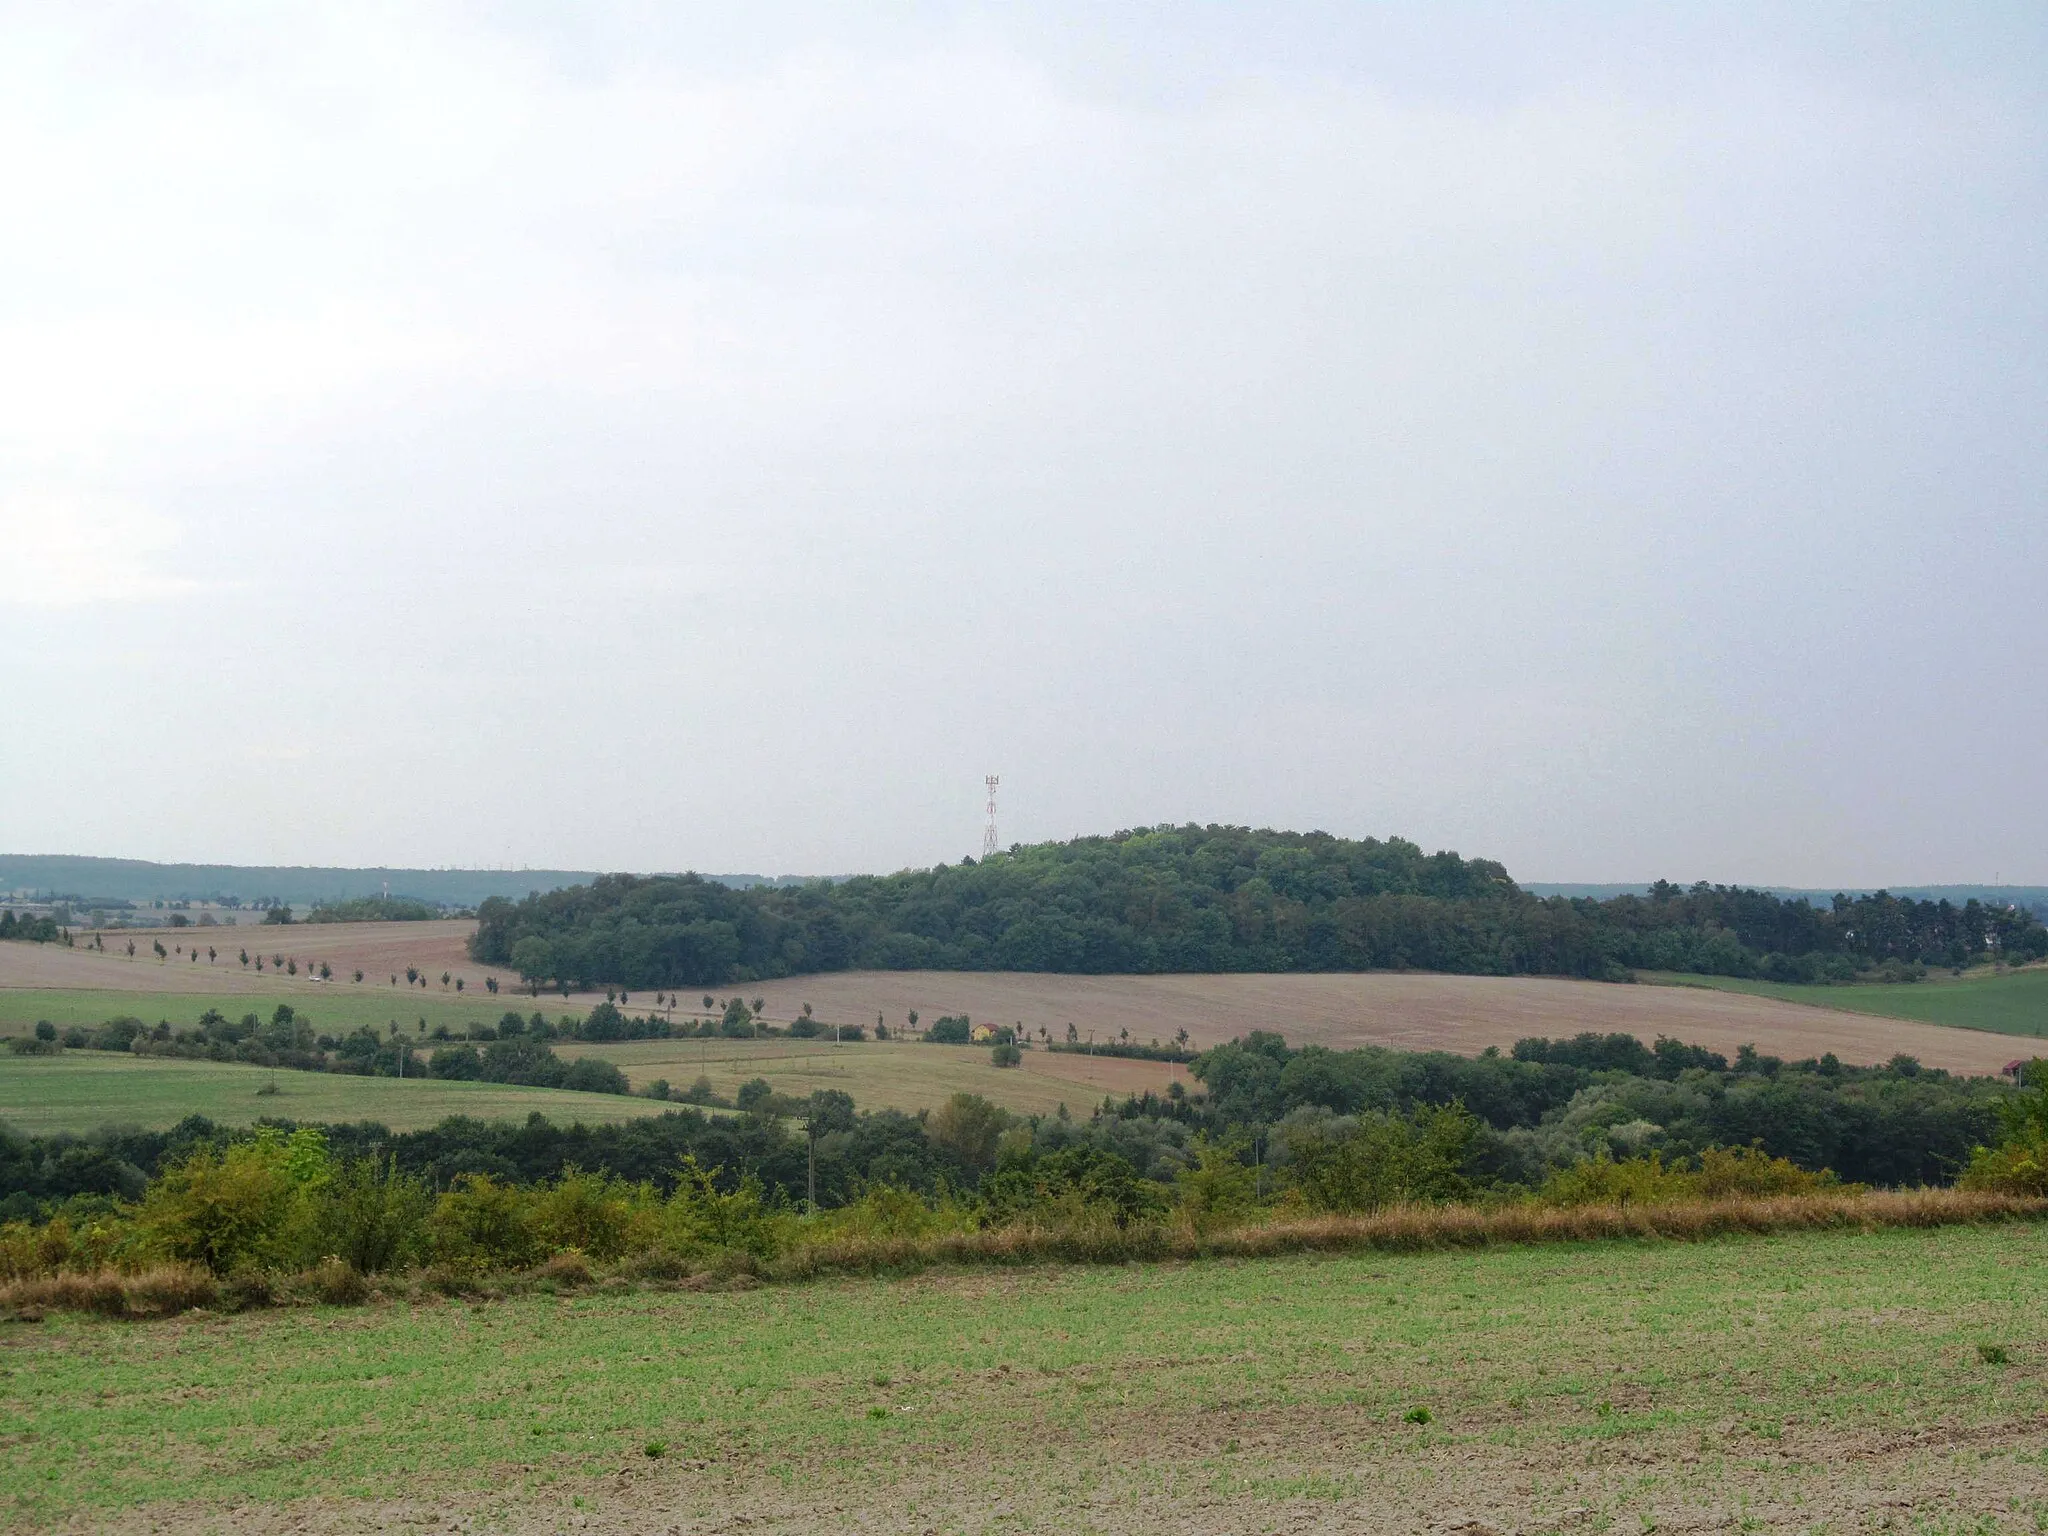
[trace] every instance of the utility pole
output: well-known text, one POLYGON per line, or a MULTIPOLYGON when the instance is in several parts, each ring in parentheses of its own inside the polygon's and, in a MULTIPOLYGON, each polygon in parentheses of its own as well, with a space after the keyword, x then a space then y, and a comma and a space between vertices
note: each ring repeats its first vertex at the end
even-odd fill
POLYGON ((1000 781, 999 775, 986 775, 985 782, 987 793, 986 812, 988 818, 983 841, 983 860, 995 855, 999 848, 996 815, 996 794, 1000 781))

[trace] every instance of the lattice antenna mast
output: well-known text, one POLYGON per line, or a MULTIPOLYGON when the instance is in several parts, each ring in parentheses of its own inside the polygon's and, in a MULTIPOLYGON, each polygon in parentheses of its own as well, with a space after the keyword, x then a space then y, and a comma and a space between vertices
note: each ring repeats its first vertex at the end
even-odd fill
POLYGON ((996 795, 1000 780, 999 775, 987 775, 985 779, 987 794, 986 810, 988 819, 984 834, 983 849, 984 860, 996 854, 999 848, 996 815, 996 795))

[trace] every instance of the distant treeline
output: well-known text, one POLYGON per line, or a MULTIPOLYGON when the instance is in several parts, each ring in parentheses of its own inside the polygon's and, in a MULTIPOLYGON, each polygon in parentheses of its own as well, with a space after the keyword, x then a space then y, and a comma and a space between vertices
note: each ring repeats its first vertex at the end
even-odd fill
POLYGON ((65 936, 63 928, 54 918, 26 913, 17 915, 12 909, 0 910, 0 940, 16 940, 40 943, 61 941, 65 936))
POLYGON ((428 903, 408 897, 373 896, 330 901, 313 905, 305 921, 316 924, 391 921, 424 921, 448 915, 428 903))
POLYGON ((1331 971, 1402 969, 1493 975, 1536 974, 1619 979, 1637 967, 1788 980, 1846 980, 1874 971, 1916 977, 1922 968, 2048 956, 2048 930, 2026 910, 1903 900, 1883 894, 1839 898, 1826 908, 1737 888, 1659 884, 1646 896, 1542 900, 1520 890, 1498 862, 1423 851, 1411 842, 1185 825, 1024 847, 978 862, 790 887, 738 890, 695 876, 615 876, 518 900, 484 901, 471 951, 479 962, 508 966, 536 985, 702 986, 845 969, 925 969, 1108 973, 1331 971))

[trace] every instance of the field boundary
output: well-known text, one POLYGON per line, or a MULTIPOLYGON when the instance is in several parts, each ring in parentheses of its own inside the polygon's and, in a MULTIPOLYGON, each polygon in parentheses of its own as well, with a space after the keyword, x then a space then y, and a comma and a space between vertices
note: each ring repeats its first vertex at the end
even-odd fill
POLYGON ((1129 1227, 1016 1225, 998 1229, 915 1238, 848 1237, 796 1249, 763 1272, 770 1279, 807 1279, 824 1275, 905 1272, 937 1266, 1158 1262, 1267 1257, 1306 1253, 1419 1252, 1625 1239, 1688 1241, 1829 1229, 1863 1231, 2048 1221, 2048 1199, 1949 1188, 1801 1196, 1755 1197, 1649 1205, 1399 1207, 1372 1215, 1300 1217, 1211 1231, 1180 1223, 1129 1227))
POLYGON ((455 1294, 477 1300, 586 1288, 709 1291, 844 1278, 906 1276, 932 1271, 1061 1265, 1096 1266, 1368 1253, 1417 1254, 1601 1242, 1696 1242, 1808 1232, 1855 1232, 2048 1222, 2048 1199, 1976 1191, 1923 1189, 1823 1195, 1737 1198, 1651 1205, 1399 1207, 1370 1215, 1293 1217, 1206 1232, 1184 1221, 1117 1227, 1109 1223, 1018 1224, 996 1229, 910 1237, 849 1236, 802 1245, 766 1262, 739 1251, 720 1251, 695 1264, 670 1265, 631 1255, 602 1275, 571 1249, 527 1272, 455 1276, 430 1270, 367 1277, 332 1259, 313 1271, 261 1283, 223 1281, 194 1264, 160 1264, 126 1270, 109 1266, 22 1276, 0 1285, 0 1316, 34 1322, 45 1310, 74 1310, 130 1321, 167 1317, 187 1310, 424 1299, 455 1294))

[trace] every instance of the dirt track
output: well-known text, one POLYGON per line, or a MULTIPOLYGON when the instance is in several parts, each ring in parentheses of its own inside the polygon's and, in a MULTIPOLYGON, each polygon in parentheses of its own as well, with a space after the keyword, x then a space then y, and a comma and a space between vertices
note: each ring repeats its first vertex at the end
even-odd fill
MULTIPOLYGON (((1905 1051, 1929 1065, 1974 1073, 1996 1072, 2030 1045, 2015 1038, 1694 988, 1404 973, 1244 975, 1090 976, 1027 973, 853 972, 751 984, 737 990, 766 999, 769 1018, 790 1019, 808 1002, 825 1022, 872 1024, 878 1012, 895 1026, 914 1008, 925 1022, 950 1013, 1064 1035, 1068 1022, 1104 1041, 1126 1028, 1137 1041, 1166 1040, 1185 1027, 1196 1045, 1211 1045, 1254 1029, 1278 1030, 1292 1042, 1477 1052, 1531 1035, 1561 1036, 1585 1030, 1633 1033, 1647 1042, 1668 1035, 1730 1053, 1745 1042, 1792 1060, 1832 1051, 1846 1062, 1869 1064, 1905 1051)), ((330 962, 339 984, 359 966, 374 980, 415 965, 437 980, 445 969, 478 989, 488 973, 509 984, 514 977, 469 961, 465 948, 472 922, 434 922, 137 931, 108 935, 106 952, 12 943, 0 945, 0 987, 232 993, 326 988, 303 977, 306 962, 330 962), (298 958, 302 974, 296 978, 242 968, 235 956, 244 948, 298 958), (203 949, 201 961, 155 961, 151 939, 203 949), (131 936, 139 949, 134 960, 121 951, 131 936), (202 956, 208 943, 221 951, 211 965, 202 956)))

